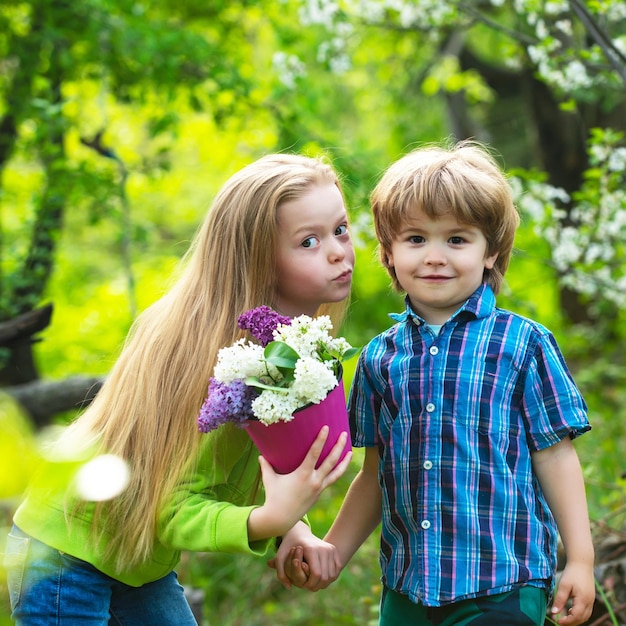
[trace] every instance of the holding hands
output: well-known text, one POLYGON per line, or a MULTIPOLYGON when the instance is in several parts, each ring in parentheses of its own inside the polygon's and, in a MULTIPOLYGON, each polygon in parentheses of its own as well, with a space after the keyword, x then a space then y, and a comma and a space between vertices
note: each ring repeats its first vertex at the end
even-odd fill
POLYGON ((276 569, 277 577, 285 588, 289 589, 293 586, 314 591, 324 589, 337 579, 342 569, 338 552, 335 546, 316 537, 304 523, 300 522, 285 535, 275 557, 268 562, 269 566, 276 569))

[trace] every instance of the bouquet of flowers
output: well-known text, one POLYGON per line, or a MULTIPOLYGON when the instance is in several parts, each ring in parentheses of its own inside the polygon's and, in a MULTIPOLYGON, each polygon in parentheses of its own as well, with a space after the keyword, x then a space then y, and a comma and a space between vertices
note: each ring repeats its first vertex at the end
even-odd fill
POLYGON ((343 338, 334 338, 329 333, 333 326, 328 315, 314 318, 304 315, 293 318, 282 316, 267 306, 262 306, 245 313, 238 318, 238 327, 249 331, 259 344, 243 339, 219 351, 213 376, 210 380, 207 397, 200 411, 198 425, 200 432, 207 433, 227 422, 243 425, 249 420, 257 420, 266 425, 282 421, 287 422, 293 419, 294 412, 307 405, 320 403, 337 384, 341 375, 341 363, 359 352, 343 338))

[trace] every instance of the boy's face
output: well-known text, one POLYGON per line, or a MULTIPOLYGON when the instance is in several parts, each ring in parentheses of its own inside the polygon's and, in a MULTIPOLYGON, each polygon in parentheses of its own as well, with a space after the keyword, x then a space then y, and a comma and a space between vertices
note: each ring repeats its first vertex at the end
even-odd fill
POLYGON ((438 325, 448 320, 482 283, 484 270, 493 268, 498 255, 487 256, 487 240, 479 228, 459 223, 451 214, 445 214, 434 221, 421 211, 416 211, 409 222, 400 231, 393 242, 388 255, 389 265, 394 268, 399 283, 407 293, 413 308, 427 323, 438 325))

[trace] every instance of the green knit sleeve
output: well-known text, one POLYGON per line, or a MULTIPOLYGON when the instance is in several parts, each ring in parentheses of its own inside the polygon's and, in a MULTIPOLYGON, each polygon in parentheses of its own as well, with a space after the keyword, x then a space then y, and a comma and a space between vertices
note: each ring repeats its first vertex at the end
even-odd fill
POLYGON ((258 452, 243 429, 223 425, 219 430, 204 436, 195 468, 177 487, 162 510, 158 525, 159 541, 166 546, 179 550, 211 552, 235 552, 265 555, 274 543, 274 538, 249 544, 247 530, 248 517, 257 504, 262 491, 262 485, 258 460, 258 452))

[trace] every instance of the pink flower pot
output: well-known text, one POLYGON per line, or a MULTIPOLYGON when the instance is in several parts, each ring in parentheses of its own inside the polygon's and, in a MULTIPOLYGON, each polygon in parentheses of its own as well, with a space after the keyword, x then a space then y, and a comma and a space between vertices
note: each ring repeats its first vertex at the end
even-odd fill
POLYGON ((288 422, 281 421, 268 425, 258 421, 248 421, 246 426, 247 432, 265 459, 269 461, 277 473, 284 474, 292 472, 301 464, 323 425, 329 425, 329 434, 316 465, 317 468, 328 455, 342 432, 348 432, 348 439, 341 455, 340 460, 351 450, 350 431, 342 378, 338 384, 320 404, 311 404, 296 411, 292 420, 288 422))

